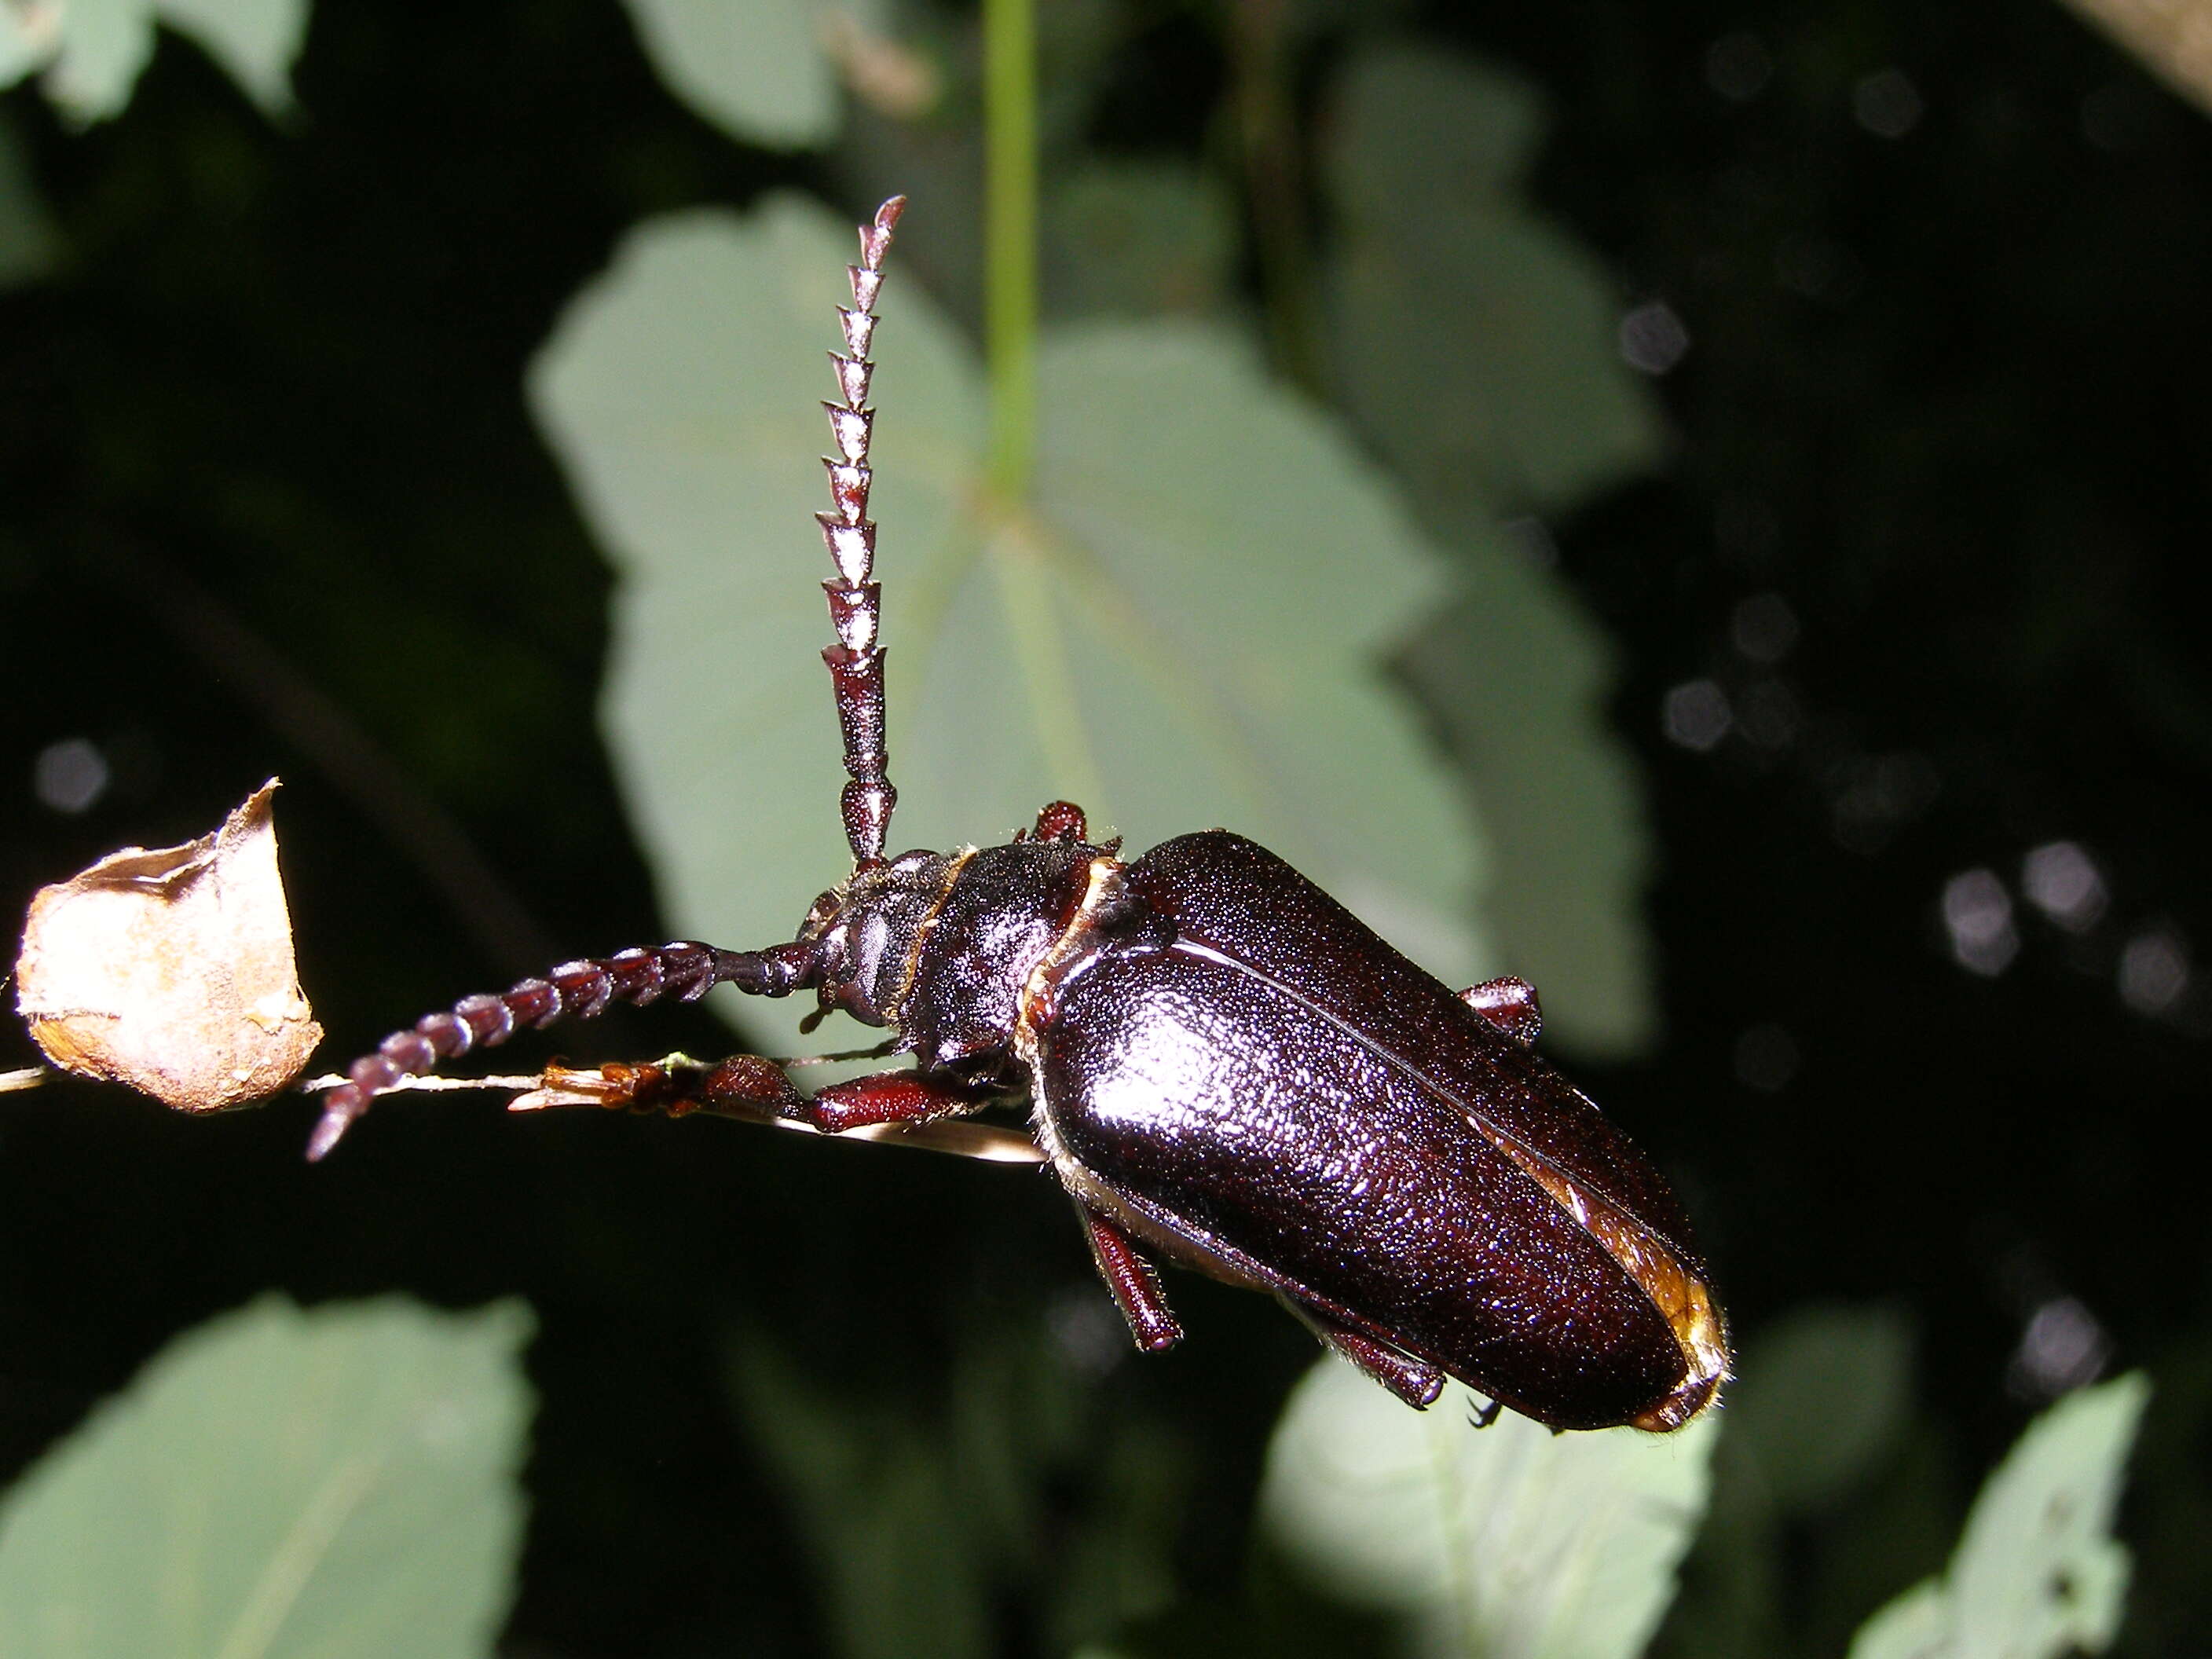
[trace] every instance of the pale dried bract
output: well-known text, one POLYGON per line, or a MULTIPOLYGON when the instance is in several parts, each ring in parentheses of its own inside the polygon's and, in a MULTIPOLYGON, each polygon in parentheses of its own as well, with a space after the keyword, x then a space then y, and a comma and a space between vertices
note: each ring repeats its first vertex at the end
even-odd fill
POLYGON ((270 811, 274 779, 232 812, 217 832, 177 848, 124 848, 70 880, 41 890, 33 901, 15 970, 18 1008, 49 1060, 70 1072, 125 1084, 185 1112, 210 1112, 246 1104, 284 1088, 301 1071, 323 1035, 299 986, 270 811))

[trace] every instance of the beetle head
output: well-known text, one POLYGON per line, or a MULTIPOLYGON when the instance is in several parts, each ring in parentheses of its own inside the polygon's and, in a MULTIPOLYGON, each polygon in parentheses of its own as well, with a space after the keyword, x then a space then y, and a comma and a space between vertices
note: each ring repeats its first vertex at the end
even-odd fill
POLYGON ((928 919, 941 902, 957 869, 958 860, 924 850, 858 869, 844 885, 818 896, 799 931, 797 942, 811 948, 816 966, 812 975, 821 1012, 841 1010, 864 1024, 879 1027, 895 1023, 912 974, 918 944, 928 919))

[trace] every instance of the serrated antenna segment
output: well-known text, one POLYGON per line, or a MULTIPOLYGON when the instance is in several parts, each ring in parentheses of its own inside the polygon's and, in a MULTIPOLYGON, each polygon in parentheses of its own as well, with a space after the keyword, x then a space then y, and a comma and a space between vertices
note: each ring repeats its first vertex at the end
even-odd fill
POLYGON ((838 400, 823 404, 837 454, 824 459, 833 510, 816 515, 838 576, 823 584, 837 642, 822 653, 831 673, 849 781, 841 797, 842 815, 857 866, 881 862, 896 793, 888 781, 884 731, 884 653, 878 643, 880 619, 879 589, 872 579, 876 527, 866 517, 872 472, 868 459, 874 414, 866 403, 873 365, 867 357, 878 319, 873 311, 884 279, 883 264, 905 199, 895 197, 880 206, 872 224, 860 227, 861 263, 847 267, 854 304, 837 308, 845 352, 829 354, 837 381, 838 400))

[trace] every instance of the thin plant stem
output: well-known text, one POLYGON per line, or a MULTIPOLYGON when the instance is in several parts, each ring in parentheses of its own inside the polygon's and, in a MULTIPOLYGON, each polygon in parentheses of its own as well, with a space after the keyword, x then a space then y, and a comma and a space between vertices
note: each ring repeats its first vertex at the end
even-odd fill
POLYGON ((1036 410, 1036 369, 1037 314, 1037 158, 1035 22, 1031 0, 986 0, 984 23, 986 99, 986 347, 991 401, 988 476, 994 492, 1006 507, 1017 507, 1026 497, 1034 462, 1036 410))

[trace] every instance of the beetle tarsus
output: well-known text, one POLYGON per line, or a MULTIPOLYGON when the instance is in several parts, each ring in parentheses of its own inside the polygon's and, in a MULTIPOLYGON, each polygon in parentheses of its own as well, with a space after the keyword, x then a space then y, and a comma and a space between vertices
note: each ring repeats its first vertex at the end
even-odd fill
POLYGON ((1312 1305, 1285 1296, 1283 1304, 1328 1346, 1413 1408, 1423 1411, 1436 1401, 1443 1389, 1446 1376, 1442 1370, 1352 1328, 1312 1305))

